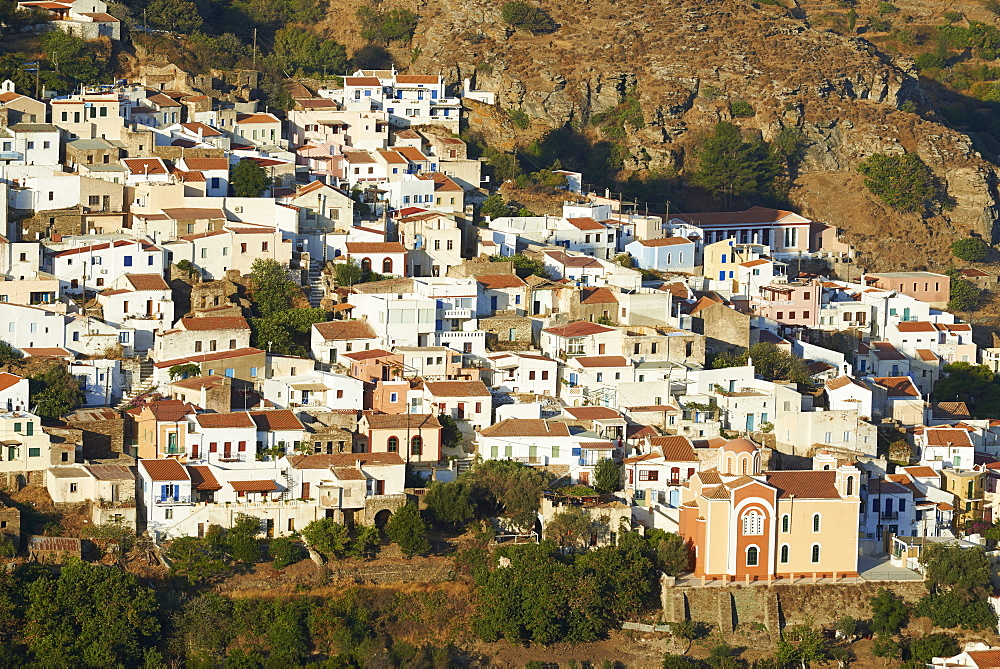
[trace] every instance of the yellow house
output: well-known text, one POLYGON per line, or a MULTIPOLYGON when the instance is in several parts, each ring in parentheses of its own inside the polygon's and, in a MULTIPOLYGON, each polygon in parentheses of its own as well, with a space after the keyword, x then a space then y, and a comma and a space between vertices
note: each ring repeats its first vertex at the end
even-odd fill
POLYGON ((744 439, 729 440, 719 450, 719 467, 694 475, 685 491, 680 513, 680 533, 693 547, 693 571, 696 576, 727 581, 752 581, 779 578, 833 578, 857 575, 859 492, 861 472, 851 465, 823 469, 758 472, 760 458, 756 444, 744 439))
POLYGON ((958 470, 950 468, 941 469, 943 488, 956 496, 955 504, 954 523, 957 528, 962 528, 967 521, 982 519, 985 496, 985 471, 965 470, 958 470))
POLYGON ((705 245, 703 253, 703 260, 704 264, 703 275, 712 280, 729 280, 736 282, 739 278, 737 268, 742 263, 756 260, 769 255, 771 249, 764 244, 746 243, 737 243, 735 238, 731 238, 705 245))

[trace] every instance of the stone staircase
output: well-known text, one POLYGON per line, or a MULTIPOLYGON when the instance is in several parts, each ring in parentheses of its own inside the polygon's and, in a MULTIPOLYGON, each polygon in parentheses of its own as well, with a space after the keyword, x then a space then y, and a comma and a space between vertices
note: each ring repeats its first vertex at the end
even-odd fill
POLYGON ((148 359, 144 359, 139 362, 138 379, 135 378, 135 373, 133 373, 129 390, 115 407, 118 411, 122 410, 131 404, 137 398, 141 395, 150 391, 154 388, 153 375, 153 362, 148 359))

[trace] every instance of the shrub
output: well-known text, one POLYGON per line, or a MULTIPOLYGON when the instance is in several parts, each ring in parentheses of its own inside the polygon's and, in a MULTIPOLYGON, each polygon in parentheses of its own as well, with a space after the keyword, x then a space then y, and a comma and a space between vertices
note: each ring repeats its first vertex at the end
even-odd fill
POLYGON ((951 282, 950 293, 950 299, 947 306, 949 310, 966 311, 972 311, 978 308, 982 295, 982 291, 970 282, 964 279, 953 278, 951 282))
POLYGON ((508 114, 515 127, 522 129, 526 129, 530 127, 530 118, 523 110, 513 108, 508 110, 508 114))
POLYGON ((933 69, 939 69, 944 67, 946 63, 945 57, 938 53, 932 52, 924 52, 915 57, 914 61, 917 68, 921 71, 933 69))
POLYGON ((980 263, 986 259, 989 248, 985 241, 980 238, 974 237, 969 237, 958 240, 951 245, 951 253, 957 257, 968 262, 980 263))
POLYGON ((273 567, 276 569, 282 569, 303 559, 306 553, 303 547, 298 543, 287 537, 277 537, 271 541, 268 550, 268 554, 273 560, 273 567))
POLYGON ((415 504, 409 502, 392 515, 386 527, 386 534, 392 542, 397 544, 406 556, 410 557, 418 553, 424 553, 430 549, 430 544, 426 538, 426 526, 415 504))
POLYGON ((554 32, 558 27, 554 20, 542 9, 522 0, 512 0, 502 5, 501 16, 503 21, 518 30, 523 30, 535 35, 554 32))
POLYGON ((735 118, 753 117, 755 115, 755 111, 748 101, 738 98, 733 98, 729 103, 729 108, 731 115, 735 118))
POLYGON ((893 208, 902 212, 922 212, 940 199, 936 181, 930 169, 917 154, 910 153, 892 156, 878 153, 870 156, 857 167, 858 171, 867 178, 863 182, 871 192, 893 208))

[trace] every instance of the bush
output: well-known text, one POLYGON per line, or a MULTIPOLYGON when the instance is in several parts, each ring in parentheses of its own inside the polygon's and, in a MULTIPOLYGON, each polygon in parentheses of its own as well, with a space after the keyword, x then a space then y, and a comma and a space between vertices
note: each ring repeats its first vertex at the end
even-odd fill
POLYGON ((891 207, 902 212, 923 212, 932 206, 940 197, 936 179, 930 169, 917 154, 908 153, 900 155, 873 154, 858 166, 858 171, 867 178, 863 181, 870 191, 891 207))
POLYGON ((936 633, 912 640, 909 646, 910 660, 922 663, 928 663, 935 657, 951 657, 958 654, 961 650, 955 638, 945 633, 936 633))
POLYGON ((333 519, 324 518, 312 522, 303 529, 302 535, 308 545, 328 558, 337 558, 342 556, 347 550, 349 539, 349 533, 346 527, 337 523, 333 519))
POLYGON ((514 108, 508 109, 508 114, 515 127, 519 129, 528 129, 530 126, 530 118, 524 111, 514 108))
POLYGON ((392 542, 397 544, 407 557, 411 557, 415 554, 427 552, 430 548, 430 544, 426 537, 426 526, 415 504, 408 503, 393 514, 386 527, 386 534, 392 542))
POLYGON ((287 537, 279 537, 272 540, 268 548, 268 553, 273 561, 273 567, 280 570, 303 559, 307 553, 300 544, 287 537))
POLYGON ((356 11, 356 17, 363 27, 360 33, 362 38, 372 42, 377 42, 388 45, 391 41, 406 42, 411 40, 416 29, 418 18, 417 14, 407 9, 392 9, 382 12, 371 6, 361 6, 356 11))
POLYGON ((501 16, 503 21, 516 29, 525 31, 535 35, 554 32, 558 27, 554 20, 542 9, 521 0, 512 0, 502 5, 501 16))
POLYGON ((731 114, 734 118, 751 117, 755 116, 755 111, 748 101, 738 98, 733 98, 729 103, 729 109, 731 114))
POLYGON ((951 253, 955 256, 968 262, 980 263, 985 261, 990 246, 983 240, 977 237, 968 237, 963 239, 958 240, 951 245, 951 253))
POLYGON ((950 298, 948 304, 948 310, 965 311, 973 311, 979 307, 982 295, 982 291, 972 283, 964 279, 957 278, 953 278, 951 282, 950 291, 950 298))

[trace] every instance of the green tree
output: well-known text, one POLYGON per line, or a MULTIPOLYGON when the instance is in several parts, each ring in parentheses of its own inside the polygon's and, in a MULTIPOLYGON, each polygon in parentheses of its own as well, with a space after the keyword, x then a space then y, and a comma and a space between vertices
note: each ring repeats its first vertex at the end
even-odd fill
POLYGON ((510 256, 496 255, 491 256, 491 261, 496 262, 512 262, 517 274, 523 278, 524 277, 532 274, 543 278, 550 278, 548 271, 545 267, 543 261, 518 253, 510 256))
POLYGON ((213 580, 231 573, 231 569, 225 562, 225 547, 221 540, 221 531, 202 538, 192 537, 179 537, 173 540, 167 551, 167 556, 171 564, 170 570, 172 574, 186 578, 192 584, 213 580))
POLYGON ((721 354, 713 360, 712 368, 721 368, 746 365, 748 361, 752 361, 755 373, 770 381, 782 380, 805 384, 811 384, 810 373, 803 360, 792 355, 771 342, 753 344, 749 349, 737 354, 721 354))
POLYGON ((864 160, 857 168, 860 173, 865 176, 864 182, 870 191, 891 207, 902 212, 922 212, 932 207, 940 199, 939 188, 936 180, 930 169, 917 154, 889 155, 876 153, 864 160))
POLYGON ((290 277, 286 266, 273 259, 256 258, 251 266, 250 279, 250 298, 257 313, 263 318, 267 318, 281 314, 293 309, 297 300, 301 299, 302 293, 301 289, 290 277))
POLYGON ((986 365, 976 365, 966 362, 956 362, 944 365, 943 374, 935 384, 931 393, 933 401, 958 401, 965 402, 974 418, 1000 418, 1000 380, 986 365))
POLYGON ((980 263, 986 260, 990 246, 982 239, 978 237, 968 237, 955 241, 951 246, 951 253, 955 256, 968 262, 980 263))
POLYGON ((438 414, 438 420, 442 427, 442 446, 449 448, 461 448, 463 440, 462 435, 456 419, 447 414, 438 414))
POLYGON ((525 31, 535 35, 553 32, 559 27, 555 21, 542 9, 522 0, 510 0, 501 6, 501 16, 503 21, 516 29, 525 31))
POLYGON ((721 669, 735 669, 743 664, 738 657, 738 651, 727 643, 722 643, 711 646, 706 663, 709 667, 721 669))
POLYGON ((767 197, 774 194, 776 180, 782 169, 778 156, 772 152, 763 141, 744 141, 739 127, 729 122, 719 122, 712 133, 705 138, 696 152, 698 166, 692 175, 692 182, 718 197, 724 198, 728 205, 734 198, 767 197))
POLYGON ((69 372, 66 366, 60 365, 53 365, 40 374, 30 377, 29 386, 31 403, 36 407, 35 413, 43 418, 52 419, 60 418, 80 407, 85 397, 79 380, 69 372))
POLYGON ((153 25, 166 30, 183 33, 190 33, 202 26, 203 21, 198 12, 197 5, 190 0, 151 0, 145 11, 145 15, 148 21, 153 25))
POLYGON ((936 633, 912 639, 909 645, 909 652, 911 660, 925 664, 929 663, 934 657, 951 657, 958 654, 961 649, 956 639, 951 635, 944 633, 936 633))
POLYGON ((536 519, 542 492, 548 483, 548 477, 537 469, 517 462, 506 460, 488 460, 480 463, 462 475, 462 480, 469 484, 478 501, 488 516, 503 516, 509 519, 516 525, 523 528, 533 525, 536 519))
POLYGON ((909 620, 909 611, 905 602, 899 597, 889 590, 882 588, 871 601, 872 617, 871 630, 877 635, 885 637, 891 637, 899 633, 909 620))
POLYGON ((331 560, 342 557, 348 548, 350 537, 347 528, 337 523, 332 518, 324 518, 309 523, 302 531, 302 536, 308 545, 331 560))
POLYGON ((432 521, 439 527, 447 527, 454 530, 460 527, 475 517, 475 510, 471 502, 471 494, 465 481, 452 481, 441 483, 432 483, 428 488, 423 498, 426 510, 432 521))
POLYGON ((186 378, 194 376, 199 376, 201 372, 198 364, 194 363, 185 363, 171 366, 169 370, 169 376, 171 380, 179 378, 186 378))
POLYGON ((243 513, 238 513, 232 527, 226 534, 226 541, 229 555, 234 561, 246 564, 253 564, 261 560, 261 548, 256 538, 261 530, 261 521, 258 517, 243 513))
POLYGON ((119 569, 72 560, 62 566, 58 575, 44 574, 28 586, 25 614, 25 643, 38 666, 136 666, 142 664, 144 647, 154 645, 159 629, 156 600, 152 590, 139 584, 134 576, 119 569))
POLYGON ((601 493, 608 493, 615 492, 622 489, 622 468, 621 464, 610 458, 602 458, 597 463, 594 470, 594 486, 597 491, 601 493))
POLYGON ((901 648, 899 643, 890 636, 877 635, 873 641, 872 646, 872 654, 875 656, 890 659, 898 659, 901 654, 901 648))
POLYGON ((386 534, 391 541, 397 544, 407 557, 411 557, 415 554, 427 552, 430 548, 430 544, 426 537, 427 528, 415 504, 407 503, 393 514, 386 526, 386 534))
POLYGON ((923 550, 919 560, 924 567, 925 583, 931 593, 950 591, 958 592, 967 600, 984 599, 992 593, 992 587, 990 583, 991 563, 983 548, 977 547, 967 549, 956 546, 940 544, 932 544, 923 550))
POLYGON ((481 214, 485 216, 489 216, 493 219, 502 217, 511 216, 510 210, 503 198, 500 194, 492 194, 486 198, 481 206, 481 214))
POLYGON ((268 548, 268 555, 273 561, 273 567, 280 570, 290 565, 298 562, 305 557, 305 552, 300 544, 288 537, 276 537, 270 541, 268 548))
POLYGON ((303 75, 314 75, 327 71, 331 73, 339 73, 348 70, 348 60, 345 46, 332 39, 322 39, 314 33, 295 27, 285 27, 275 32, 273 57, 280 68, 288 72, 303 75))
POLYGON ((678 534, 655 529, 645 531, 645 539, 651 550, 651 554, 657 569, 671 576, 676 576, 681 573, 689 570, 691 562, 691 549, 687 542, 678 534))
POLYGON ((46 60, 54 66, 58 63, 58 72, 62 80, 70 83, 79 82, 86 84, 99 84, 107 65, 107 58, 94 45, 74 35, 61 31, 55 30, 42 34, 41 44, 46 60))
POLYGON ((858 621, 854 618, 850 616, 843 616, 838 620, 836 630, 841 636, 849 642, 853 641, 857 635, 858 627, 858 621))
POLYGON ((589 513, 581 507, 568 504, 563 510, 553 515, 544 528, 545 537, 556 542, 561 547, 584 547, 589 545, 594 527, 594 523, 589 513))
POLYGON ((963 278, 952 277, 950 284, 950 298, 947 306, 949 310, 956 311, 974 311, 979 307, 982 297, 982 291, 973 283, 963 278))
POLYGON ((363 559, 368 559, 374 556, 382 540, 381 531, 376 526, 361 526, 356 528, 354 537, 351 540, 348 552, 351 556, 363 559))
POLYGON ((381 12, 375 6, 360 6, 356 11, 356 17, 362 27, 360 34, 362 38, 369 41, 387 45, 392 42, 407 42, 411 40, 415 32, 418 21, 418 15, 407 9, 396 8, 381 12))
POLYGON ((9 343, 5 341, 0 340, 0 363, 10 363, 23 358, 23 354, 9 343))
POLYGON ((266 172, 260 164, 249 158, 242 158, 230 171, 230 189, 235 197, 257 198, 262 196, 270 183, 266 172))

